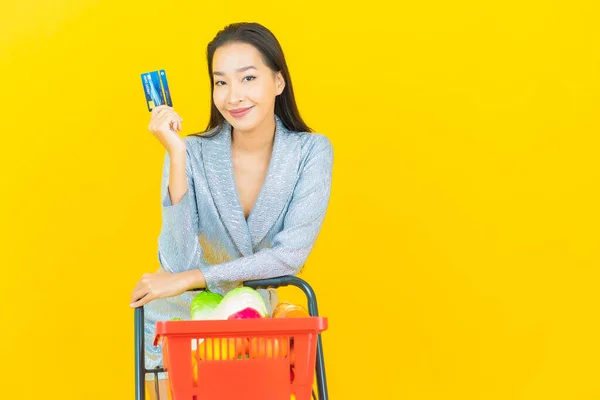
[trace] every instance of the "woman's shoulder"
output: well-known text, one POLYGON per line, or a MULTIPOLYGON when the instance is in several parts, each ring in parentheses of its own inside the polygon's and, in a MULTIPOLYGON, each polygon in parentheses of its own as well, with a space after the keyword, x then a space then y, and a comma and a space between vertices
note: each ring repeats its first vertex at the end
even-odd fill
POLYGON ((333 146, 331 141, 329 137, 323 133, 317 132, 295 132, 293 133, 299 136, 301 146, 302 158, 310 158, 318 154, 324 153, 332 158, 333 152, 333 146))

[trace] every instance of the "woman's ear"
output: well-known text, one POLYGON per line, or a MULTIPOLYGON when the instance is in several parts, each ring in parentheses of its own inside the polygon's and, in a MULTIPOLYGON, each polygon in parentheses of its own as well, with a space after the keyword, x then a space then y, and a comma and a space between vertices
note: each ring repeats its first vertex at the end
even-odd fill
POLYGON ((283 91, 285 87, 285 81, 281 72, 278 72, 276 75, 276 91, 277 95, 280 95, 283 91))

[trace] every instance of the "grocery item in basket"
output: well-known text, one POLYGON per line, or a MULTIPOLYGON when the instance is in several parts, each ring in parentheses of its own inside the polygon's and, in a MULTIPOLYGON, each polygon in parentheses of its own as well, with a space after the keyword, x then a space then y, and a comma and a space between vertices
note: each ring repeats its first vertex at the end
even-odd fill
POLYGON ((228 318, 229 320, 236 319, 243 319, 258 318, 262 318, 262 315, 256 309, 249 307, 248 307, 229 316, 228 318))
POLYGON ((236 351, 235 342, 233 338, 225 339, 227 338, 207 338, 206 340, 198 344, 198 348, 199 358, 202 360, 206 360, 210 361, 215 360, 231 360, 237 358, 243 350, 243 346, 236 351))
POLYGON ((261 337, 259 338, 251 338, 249 345, 249 357, 252 359, 277 358, 286 358, 289 352, 289 341, 284 338, 267 338, 261 337))
POLYGON ((222 295, 208 291, 209 290, 204 290, 195 296, 191 303, 190 309, 191 319, 194 320, 204 320, 219 319, 215 312, 217 307, 223 299, 222 295))
POLYGON ((239 312, 250 308, 258 312, 261 317, 267 317, 268 313, 265 302, 259 292, 249 287, 238 287, 226 293, 215 310, 215 315, 221 319, 227 319, 231 316, 239 312))
POLYGON ((272 318, 304 318, 309 317, 308 311, 303 307, 299 305, 294 304, 287 302, 280 302, 273 311, 272 318))
POLYGON ((290 338, 290 365, 291 367, 295 367, 295 360, 296 360, 294 348, 294 342, 293 338, 294 337, 290 338))
POLYGON ((190 315, 193 320, 216 320, 256 318, 269 316, 265 303, 261 295, 254 289, 247 287, 240 287, 232 290, 224 296, 205 290, 196 295, 191 303, 190 315))

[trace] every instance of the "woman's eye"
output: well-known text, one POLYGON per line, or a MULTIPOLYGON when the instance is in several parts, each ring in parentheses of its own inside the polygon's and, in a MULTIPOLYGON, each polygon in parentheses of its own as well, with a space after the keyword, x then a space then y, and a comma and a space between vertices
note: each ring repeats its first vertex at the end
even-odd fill
MULTIPOLYGON (((215 86, 223 86, 221 85, 226 83, 224 81, 215 81, 215 86)), ((249 80, 253 80, 257 78, 254 76, 247 76, 243 78, 243 80, 247 79, 249 80)))

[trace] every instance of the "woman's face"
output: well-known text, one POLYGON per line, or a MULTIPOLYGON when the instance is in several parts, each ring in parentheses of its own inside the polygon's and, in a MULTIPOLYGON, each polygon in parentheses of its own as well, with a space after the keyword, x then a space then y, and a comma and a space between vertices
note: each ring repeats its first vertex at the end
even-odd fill
POLYGON ((215 106, 236 131, 252 131, 268 118, 274 118, 274 106, 276 96, 282 93, 285 83, 280 72, 274 73, 268 66, 264 64, 260 53, 254 46, 244 43, 231 43, 218 48, 214 53, 213 62, 213 74, 214 82, 213 99, 215 106), (241 111, 236 114, 235 110, 241 111))

